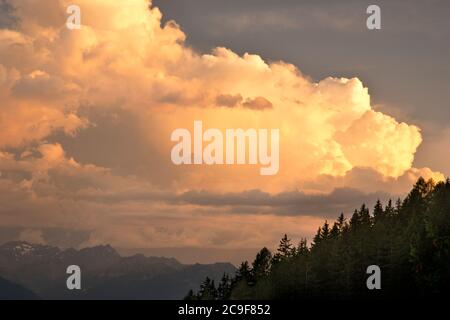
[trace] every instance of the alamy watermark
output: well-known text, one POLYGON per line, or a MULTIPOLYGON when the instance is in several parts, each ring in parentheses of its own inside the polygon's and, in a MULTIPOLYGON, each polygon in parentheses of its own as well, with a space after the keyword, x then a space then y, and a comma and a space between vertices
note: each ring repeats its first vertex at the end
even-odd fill
POLYGON ((375 289, 380 290, 381 288, 381 270, 379 266, 377 265, 371 265, 367 267, 366 273, 370 275, 366 281, 366 285, 369 290, 373 290, 375 289))
POLYGON ((81 10, 79 6, 77 5, 71 5, 67 7, 66 12, 69 15, 66 21, 66 27, 70 30, 74 30, 81 29, 81 10))
POLYGON ((70 275, 67 279, 66 281, 66 285, 69 290, 81 290, 81 269, 79 266, 75 265, 71 265, 67 267, 66 272, 66 273, 70 275))
MULTIPOLYGON (((66 22, 66 27, 70 30, 76 30, 81 29, 81 10, 79 6, 75 4, 72 4, 67 7, 66 12, 68 15, 66 22)), ((369 5, 366 10, 366 12, 369 16, 367 18, 366 23, 366 27, 370 30, 381 30, 381 10, 380 6, 376 5, 369 5)))
POLYGON ((381 28, 381 8, 377 5, 369 5, 367 8, 366 13, 369 14, 369 15, 366 21, 366 25, 369 30, 380 30, 381 28))
POLYGON ((276 175, 279 170, 279 150, 280 146, 279 129, 227 129, 223 132, 216 128, 210 128, 203 131, 203 121, 195 120, 193 127, 193 134, 187 129, 183 128, 179 128, 173 131, 171 135, 171 141, 178 143, 172 148, 171 155, 171 160, 176 165, 199 165, 203 164, 210 165, 232 165, 236 164, 241 165, 245 164, 256 165, 261 165, 260 172, 261 175, 276 175))

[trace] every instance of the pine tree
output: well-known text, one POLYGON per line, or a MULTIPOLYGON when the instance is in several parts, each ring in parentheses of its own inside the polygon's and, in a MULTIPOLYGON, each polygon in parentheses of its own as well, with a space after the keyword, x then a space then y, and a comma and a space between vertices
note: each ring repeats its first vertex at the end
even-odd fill
POLYGON ((197 294, 196 296, 191 288, 185 298, 183 299, 189 301, 198 300, 197 294))
POLYGON ((281 239, 279 247, 277 251, 284 257, 291 257, 294 253, 295 250, 292 244, 291 245, 291 240, 288 238, 286 234, 285 234, 283 238, 281 239))
POLYGON ((448 178, 445 183, 441 182, 436 185, 430 199, 425 218, 425 223, 427 235, 431 246, 427 260, 423 261, 425 268, 425 276, 427 281, 426 285, 429 290, 436 290, 440 292, 450 292, 450 181, 448 178))
POLYGON ((218 295, 217 296, 217 291, 215 285, 214 280, 212 280, 208 277, 206 277, 205 281, 201 284, 198 296, 200 300, 216 300, 218 295))
POLYGON ((338 218, 337 220, 337 224, 339 232, 340 232, 341 234, 344 229, 346 225, 346 220, 343 213, 341 213, 338 218))
POLYGON ((353 230, 354 230, 358 229, 361 223, 361 221, 360 217, 359 212, 355 209, 353 214, 350 220, 350 229, 353 230))
POLYGON ((321 235, 320 233, 322 240, 324 240, 328 239, 328 238, 330 234, 330 230, 329 225, 327 221, 326 220, 321 230, 321 235))
POLYGON ((322 229, 323 228, 319 227, 316 233, 316 234, 313 239, 313 246, 316 246, 320 244, 322 239, 322 229))
POLYGON ((249 266, 248 261, 244 261, 246 262, 242 262, 236 273, 236 279, 237 281, 242 280, 249 282, 251 279, 251 271, 249 266))
POLYGON ((374 222, 377 223, 380 221, 382 221, 384 218, 384 213, 383 207, 379 199, 378 199, 374 207, 373 214, 374 218, 374 222))
POLYGON ((232 287, 232 282, 230 278, 227 274, 224 273, 220 282, 219 283, 217 290, 217 299, 220 300, 225 300, 229 299, 231 293, 232 287))
POLYGON ((271 253, 268 249, 264 247, 256 256, 256 257, 252 265, 252 271, 251 269, 252 279, 255 283, 256 282, 266 276, 269 272, 271 267, 271 263, 272 257, 271 253))
POLYGON ((288 235, 286 233, 281 240, 276 254, 274 256, 272 260, 272 263, 276 264, 295 255, 295 248, 292 244, 290 239, 286 236, 288 235))
MULTIPOLYGON (((399 214, 401 210, 402 206, 402 202, 400 198, 398 198, 396 202, 395 208, 394 210, 395 214, 399 214)), ((390 206, 388 207, 391 207, 391 203, 387 204, 390 206)))
POLYGON ((367 205, 363 204, 359 212, 360 220, 361 225, 362 225, 367 228, 371 226, 371 218, 369 210, 366 206, 367 205))
POLYGON ((330 236, 328 236, 332 239, 336 239, 339 235, 340 233, 339 229, 338 222, 334 222, 332 229, 331 227, 330 236))
POLYGON ((307 244, 307 240, 306 238, 302 238, 300 241, 297 251, 297 255, 300 256, 307 256, 309 252, 309 250, 307 244))

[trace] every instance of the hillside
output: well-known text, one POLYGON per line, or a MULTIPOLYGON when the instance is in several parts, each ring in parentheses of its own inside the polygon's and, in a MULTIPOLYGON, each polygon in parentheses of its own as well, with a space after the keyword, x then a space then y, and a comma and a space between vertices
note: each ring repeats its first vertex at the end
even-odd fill
POLYGON ((38 299, 37 295, 36 295, 32 292, 30 290, 26 289, 19 285, 0 277, 0 300, 34 300, 38 299))

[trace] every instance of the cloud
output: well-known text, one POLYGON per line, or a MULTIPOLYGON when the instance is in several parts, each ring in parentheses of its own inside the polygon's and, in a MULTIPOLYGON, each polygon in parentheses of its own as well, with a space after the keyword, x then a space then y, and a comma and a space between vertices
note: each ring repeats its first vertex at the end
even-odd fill
POLYGON ((417 127, 408 125, 405 123, 399 123, 393 118, 385 115, 379 112, 369 110, 356 120, 344 131, 338 131, 336 134, 336 140, 342 147, 345 157, 351 162, 354 167, 363 166, 373 163, 372 168, 387 176, 394 177, 398 177, 405 173, 406 170, 410 169, 413 161, 415 152, 422 141, 421 136, 417 127))
MULTIPOLYGON (((361 20, 359 12, 365 12, 364 4, 361 4, 356 1, 346 1, 338 4, 332 3, 328 3, 324 5, 317 3, 312 4, 307 2, 297 1, 288 1, 282 5, 275 4, 269 1, 258 1, 258 5, 250 1, 240 3, 238 7, 229 7, 225 1, 216 1, 215 5, 211 8, 206 1, 198 1, 184 10, 190 13, 200 9, 207 10, 209 14, 205 20, 209 22, 209 29, 204 31, 208 34, 216 36, 223 33, 226 30, 231 33, 242 33, 245 31, 254 31, 260 28, 264 28, 268 30, 278 30, 286 32, 291 31, 298 32, 304 30, 308 31, 320 29, 329 32, 357 32, 361 20)), ((178 7, 183 6, 183 2, 177 1, 168 4, 163 1, 153 1, 164 7, 178 7)))
POLYGON ((248 98, 244 101, 241 94, 234 95, 226 94, 222 94, 216 97, 216 104, 219 106, 232 108, 240 106, 250 109, 255 110, 261 110, 274 108, 273 107, 272 103, 264 97, 248 98))
POLYGON ((170 192, 138 190, 118 193, 106 192, 94 192, 90 190, 72 195, 77 201, 100 202, 106 204, 129 203, 162 203, 173 206, 196 206, 211 209, 211 215, 218 208, 223 208, 218 213, 241 214, 252 213, 294 216, 300 215, 326 217, 334 217, 341 212, 350 213, 364 202, 371 207, 378 199, 386 202, 390 197, 395 199, 396 195, 380 192, 366 193, 359 190, 348 188, 338 188, 329 193, 317 194, 309 194, 299 191, 294 191, 271 194, 257 189, 242 192, 216 193, 194 190, 176 194, 170 192))
MULTIPOLYGON (((280 191, 285 188, 295 188, 301 181, 313 180, 322 174, 342 176, 355 167, 370 167, 388 177, 399 177, 411 167, 415 152, 421 141, 419 129, 372 109, 368 92, 359 79, 327 78, 317 83, 313 82, 292 65, 281 62, 268 64, 257 55, 245 54, 241 57, 226 48, 217 48, 210 54, 200 55, 184 45, 185 35, 173 21, 161 27, 161 13, 155 8, 148 10, 144 0, 134 0, 120 6, 109 1, 93 4, 87 1, 79 3, 83 13, 83 28, 75 32, 61 28, 60 10, 64 9, 64 2, 53 1, 47 5, 55 12, 53 17, 38 14, 32 17, 28 7, 33 5, 23 0, 28 9, 18 3, 18 13, 24 22, 17 31, 2 30, 2 34, 9 39, 10 44, 5 46, 5 55, 16 50, 16 43, 22 43, 21 61, 14 64, 15 76, 11 75, 4 91, 6 101, 4 121, 1 125, 5 134, 1 145, 15 147, 42 140, 58 130, 73 134, 89 126, 89 119, 80 116, 80 107, 105 108, 118 107, 126 112, 138 115, 141 135, 147 136, 149 148, 162 155, 170 153, 171 141, 166 139, 175 128, 190 128, 194 120, 203 120, 205 126, 223 128, 280 128, 282 144, 280 174, 262 185, 268 185, 267 191, 280 191), (39 59, 42 63, 39 69, 30 69, 39 59), (24 104, 23 110, 9 106, 24 104), (217 104, 233 108, 216 109, 217 104), (94 13, 103 11, 101 19, 94 13), (35 41, 44 43, 39 48, 35 41), (18 123, 11 118, 21 119, 18 123)), ((232 170, 198 169, 175 170, 171 183, 181 188, 214 188, 219 184, 231 190, 240 185, 242 190, 254 188, 261 184, 257 171, 248 168, 232 170)), ((146 171, 159 170, 148 162, 146 171)), ((11 66, 6 66, 4 72, 10 74, 14 72, 11 66)))
POLYGON ((0 244, 10 241, 25 241, 33 243, 41 243, 56 246, 62 248, 77 247, 81 244, 89 239, 90 231, 56 228, 34 228, 12 227, 0 227, 0 244))
POLYGON ((44 241, 41 230, 31 229, 24 229, 19 235, 19 240, 21 241, 25 241, 31 243, 43 244, 45 242, 44 241))
POLYGON ((287 229, 310 234, 323 217, 350 210, 364 201, 388 196, 378 190, 403 194, 420 173, 441 179, 442 175, 427 168, 419 169, 412 166, 414 155, 421 142, 420 129, 373 110, 368 90, 358 78, 328 78, 315 82, 294 66, 281 61, 269 63, 257 55, 246 53, 241 56, 224 47, 219 47, 206 54, 200 54, 185 44, 186 36, 175 22, 161 23, 162 13, 145 0, 113 1, 77 1, 82 11, 82 29, 70 31, 64 27, 67 1, 54 0, 39 4, 30 0, 16 0, 14 14, 19 23, 15 29, 0 29, 0 182, 1 226, 26 228, 22 236, 47 241, 43 228, 81 230, 89 233, 84 245, 108 242, 119 246, 142 247, 150 242, 155 246, 219 246, 238 247, 250 238, 252 247, 270 243, 287 229), (170 160, 170 133, 177 128, 191 129, 195 120, 202 120, 205 128, 280 128, 280 171, 276 176, 259 176, 259 166, 174 166, 170 160))
POLYGON ((217 105, 221 106, 230 107, 235 107, 239 104, 241 103, 242 99, 243 99, 241 95, 230 95, 222 94, 217 97, 216 100, 217 105))
POLYGON ((243 104, 244 107, 247 108, 255 110, 261 110, 274 108, 271 102, 265 98, 263 97, 257 97, 253 99, 250 99, 252 98, 246 100, 243 104))
POLYGON ((416 168, 412 168, 408 170, 401 176, 397 178, 383 176, 381 173, 371 168, 363 167, 355 167, 345 175, 340 177, 335 177, 328 175, 323 175, 314 181, 305 183, 302 187, 306 190, 310 190, 310 192, 329 191, 338 188, 342 188, 346 186, 352 186, 362 192, 370 194, 381 190, 395 197, 403 197, 405 192, 409 191, 414 183, 421 177, 427 180, 432 178, 435 182, 444 181, 445 177, 443 174, 433 171, 427 167, 418 169, 416 168))
POLYGON ((0 3, 0 28, 10 28, 16 25, 18 21, 17 20, 17 19, 14 15, 14 8, 11 3, 5 0, 1 0, 0 3))
POLYGON ((436 170, 440 170, 443 172, 447 172, 449 164, 450 154, 450 149, 448 146, 450 139, 450 126, 440 129, 427 128, 426 130, 428 134, 420 148, 415 158, 415 164, 419 166, 420 165, 427 165, 431 167, 436 170))

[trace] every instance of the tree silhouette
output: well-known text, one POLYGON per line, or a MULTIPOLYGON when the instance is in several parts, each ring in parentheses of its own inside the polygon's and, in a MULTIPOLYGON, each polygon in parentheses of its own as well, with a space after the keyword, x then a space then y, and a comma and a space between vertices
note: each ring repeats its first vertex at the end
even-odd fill
POLYGON ((214 280, 212 280, 208 277, 206 277, 205 281, 201 284, 200 289, 198 295, 198 299, 201 300, 216 300, 218 296, 218 295, 214 282, 214 280))
POLYGON ((256 257, 252 265, 251 276, 252 274, 252 280, 255 282, 269 274, 271 266, 271 261, 272 257, 271 253, 268 249, 264 247, 256 256, 256 257))
MULTIPOLYGON (((450 179, 437 183, 419 178, 410 192, 402 202, 399 198, 394 207, 390 199, 384 208, 381 201, 377 201, 371 213, 368 207, 364 204, 354 212, 349 221, 341 213, 331 228, 327 220, 318 230, 310 247, 303 238, 296 249, 286 234, 282 237, 277 250, 271 259, 271 252, 264 247, 256 256, 251 269, 246 261, 241 264, 234 279, 222 279, 218 295, 212 294, 214 285, 205 281, 199 293, 200 298, 214 296, 220 299, 283 299, 324 298, 341 299, 356 298, 360 299, 369 298, 424 297, 444 296, 450 289, 450 179), (369 265, 378 265, 382 272, 382 290, 368 290, 366 286, 366 270, 369 265)), ((192 292, 188 296, 195 296, 192 292)))

